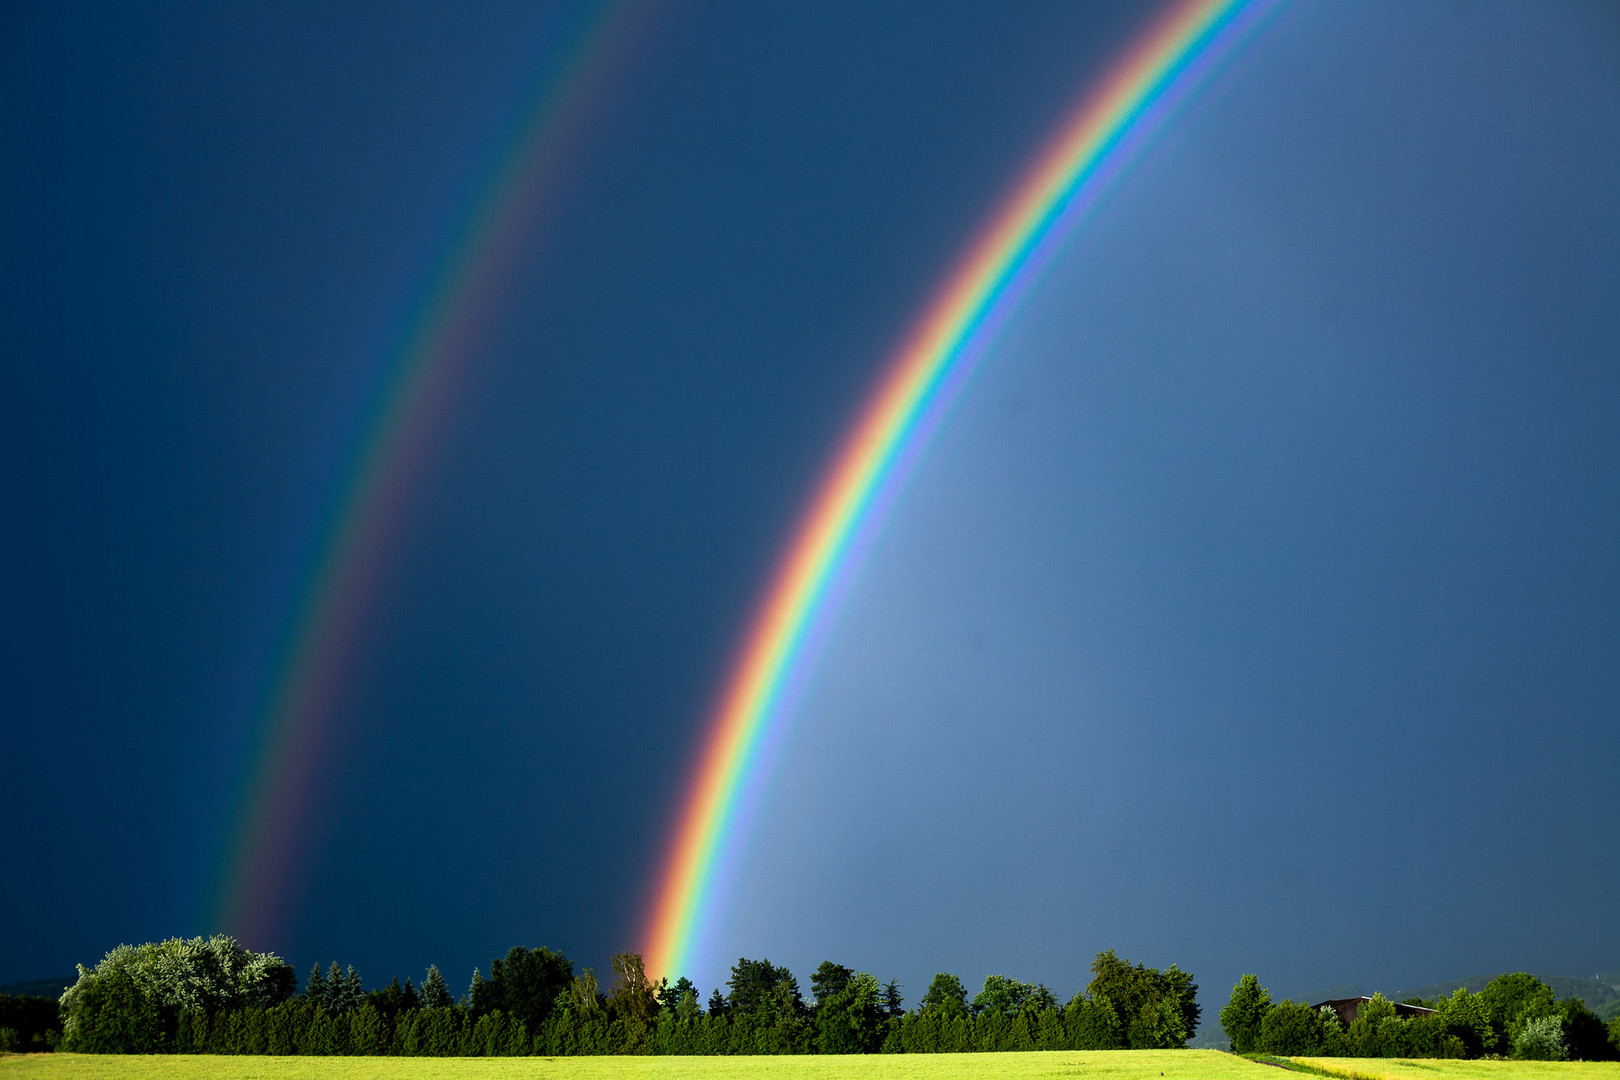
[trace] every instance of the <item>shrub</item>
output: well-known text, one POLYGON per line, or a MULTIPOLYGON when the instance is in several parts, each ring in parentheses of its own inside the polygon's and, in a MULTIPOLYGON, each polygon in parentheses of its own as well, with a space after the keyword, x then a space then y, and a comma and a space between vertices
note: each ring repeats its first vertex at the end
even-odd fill
POLYGON ((63 1010, 66 1015, 64 1048, 76 1053, 151 1053, 169 1049, 168 1031, 170 1024, 165 1012, 151 994, 144 991, 123 966, 114 966, 104 973, 81 973, 79 981, 64 995, 63 1010))
POLYGON ((65 1046, 81 1052, 141 1053, 175 1050, 180 1014, 186 1010, 216 1011, 226 1009, 267 1008, 287 999, 297 984, 292 969, 274 955, 250 953, 229 936, 217 935, 211 938, 174 939, 137 946, 121 945, 108 953, 93 970, 80 965, 78 979, 61 997, 65 1046))
POLYGON ((1266 1012, 1261 1024, 1256 1048, 1262 1052, 1289 1056, 1318 1054, 1323 1047, 1322 1022, 1317 1013, 1304 1003, 1285 1000, 1275 1004, 1266 1012))
POLYGON ((1563 1033, 1563 1027, 1560 1017, 1553 1015, 1532 1018, 1525 1021, 1513 1045, 1513 1057, 1524 1060, 1565 1060, 1568 1055, 1563 1033))

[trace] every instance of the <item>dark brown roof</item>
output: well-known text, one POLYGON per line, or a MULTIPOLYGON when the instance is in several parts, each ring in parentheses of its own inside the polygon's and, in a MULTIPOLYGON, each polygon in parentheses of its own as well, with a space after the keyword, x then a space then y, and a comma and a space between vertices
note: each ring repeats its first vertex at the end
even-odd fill
MULTIPOLYGON (((1325 1000, 1312 1006, 1315 1010, 1331 1006, 1345 1024, 1351 1024, 1358 1014, 1361 1004, 1373 1000, 1367 996, 1325 1000)), ((1435 1014, 1436 1010, 1421 1006, 1410 1005, 1398 1002, 1393 1002, 1397 1016, 1418 1016, 1435 1014)))

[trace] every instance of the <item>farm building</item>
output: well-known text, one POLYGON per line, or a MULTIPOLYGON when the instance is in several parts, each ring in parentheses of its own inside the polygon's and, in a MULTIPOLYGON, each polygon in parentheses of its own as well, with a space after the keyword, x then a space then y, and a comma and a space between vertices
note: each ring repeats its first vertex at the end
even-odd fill
MULTIPOLYGON (((1318 1003, 1312 1007, 1318 1009, 1330 1006, 1347 1026, 1355 1020, 1362 1004, 1372 1000, 1369 996, 1351 997, 1352 998, 1331 999, 1318 1003)), ((1397 1016, 1406 1017, 1432 1015, 1435 1010, 1424 1007, 1395 1002, 1394 1006, 1397 1016)))

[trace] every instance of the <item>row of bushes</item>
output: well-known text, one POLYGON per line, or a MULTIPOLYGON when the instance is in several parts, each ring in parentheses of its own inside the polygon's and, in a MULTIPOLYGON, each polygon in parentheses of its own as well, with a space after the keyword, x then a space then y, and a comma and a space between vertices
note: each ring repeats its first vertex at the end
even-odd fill
POLYGON ((1401 1004, 1419 1007, 1401 1016, 1396 1004, 1377 994, 1359 1005, 1354 1020, 1347 1026, 1333 1008, 1285 1000, 1274 1004, 1254 975, 1243 975, 1219 1019, 1235 1051, 1292 1056, 1443 1058, 1510 1057, 1539 1060, 1620 1060, 1620 1017, 1606 1027, 1577 996, 1557 1001, 1550 987, 1525 972, 1501 975, 1477 995, 1459 987, 1451 996, 1433 1000, 1411 999, 1401 1004))
MULTIPOLYGON (((711 1055, 795 1054, 816 1052, 816 1027, 808 1022, 743 1015, 698 1016, 682 1019, 666 1011, 648 1025, 600 1014, 581 1016, 568 1009, 557 1012, 532 1034, 522 1021, 500 1011, 476 1015, 464 1006, 407 1010, 390 1019, 369 1003, 348 1013, 332 1013, 297 999, 274 1007, 230 1010, 211 1015, 198 1009, 181 1014, 172 1043, 140 1043, 147 1052, 166 1050, 184 1054, 428 1056, 550 1056, 640 1054, 711 1055)), ((1127 1048, 1128 1036, 1112 1011, 1078 998, 1066 1008, 1046 1008, 1015 1015, 987 1013, 949 1017, 937 1013, 911 1012, 883 1021, 878 1031, 877 1053, 984 1052, 1127 1048)), ((73 1045, 78 1052, 127 1052, 130 1029, 86 1032, 73 1045)))
POLYGON ((91 1053, 169 1053, 472 1056, 610 1054, 683 1054, 918 1053, 1055 1049, 1170 1048, 1185 1046, 1200 1020, 1193 977, 1173 965, 1164 971, 1128 962, 1107 949, 1094 957, 1088 988, 1063 1007, 1048 988, 992 974, 971 1001, 959 978, 944 972, 935 976, 915 1011, 905 1011, 898 984, 827 961, 809 979, 814 1001, 807 1003, 793 973, 766 960, 740 959, 732 970, 727 995, 715 990, 705 1012, 689 979, 650 981, 637 953, 613 957, 613 985, 603 994, 590 967, 574 973, 572 962, 552 950, 515 948, 493 963, 487 980, 476 969, 466 995, 453 1003, 436 967, 419 988, 406 981, 364 993, 353 969, 313 970, 304 994, 294 997, 286 965, 273 956, 249 953, 229 938, 170 941, 113 950, 95 969, 84 969, 61 999, 65 1049, 91 1053))

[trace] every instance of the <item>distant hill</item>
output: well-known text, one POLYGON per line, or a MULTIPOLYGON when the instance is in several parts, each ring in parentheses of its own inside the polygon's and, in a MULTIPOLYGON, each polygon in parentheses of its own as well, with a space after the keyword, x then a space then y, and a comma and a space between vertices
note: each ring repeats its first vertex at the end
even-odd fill
POLYGON ((77 980, 77 973, 60 978, 51 978, 0 985, 0 995, 40 997, 59 999, 65 989, 77 980))

